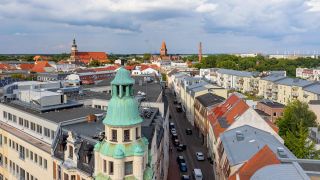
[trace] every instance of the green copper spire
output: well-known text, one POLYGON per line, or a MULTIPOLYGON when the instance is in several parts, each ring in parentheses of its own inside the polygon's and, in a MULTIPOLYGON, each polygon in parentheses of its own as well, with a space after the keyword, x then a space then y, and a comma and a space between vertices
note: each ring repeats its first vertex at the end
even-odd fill
POLYGON ((134 79, 130 77, 130 72, 125 69, 121 67, 118 71, 114 79, 111 83, 112 87, 112 97, 108 104, 107 114, 103 122, 105 125, 114 126, 128 126, 135 125, 142 122, 144 120, 140 116, 138 107, 138 103, 133 95, 133 89, 134 79))

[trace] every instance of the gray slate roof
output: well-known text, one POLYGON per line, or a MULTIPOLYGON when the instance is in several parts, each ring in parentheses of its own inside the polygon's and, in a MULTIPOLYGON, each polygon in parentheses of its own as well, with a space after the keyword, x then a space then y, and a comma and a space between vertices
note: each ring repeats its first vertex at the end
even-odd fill
POLYGON ((289 158, 296 158, 287 148, 270 133, 253 127, 248 125, 245 125, 240 127, 229 130, 225 132, 221 135, 221 140, 229 161, 230 165, 236 165, 244 162, 251 158, 255 154, 262 148, 266 145, 276 154, 278 155, 277 150, 278 147, 282 147, 289 158), (236 132, 238 131, 242 132, 244 136, 244 140, 238 141, 236 137, 236 132))
POLYGON ((234 70, 228 69, 220 69, 216 72, 223 74, 227 74, 236 76, 245 77, 250 77, 254 76, 254 73, 253 72, 241 71, 234 70))
POLYGON ((313 84, 303 88, 303 90, 316 94, 320 95, 320 84, 316 83, 318 84, 313 84))
POLYGON ((304 87, 313 83, 315 83, 310 81, 309 81, 296 78, 286 78, 282 79, 276 82, 278 84, 290 86, 293 86, 304 87))
POLYGON ((197 100, 205 107, 209 107, 213 105, 218 104, 224 101, 226 99, 224 98, 219 96, 211 93, 207 93, 196 97, 197 100))
POLYGON ((271 75, 267 76, 260 79, 273 82, 286 78, 285 76, 275 75, 271 75))

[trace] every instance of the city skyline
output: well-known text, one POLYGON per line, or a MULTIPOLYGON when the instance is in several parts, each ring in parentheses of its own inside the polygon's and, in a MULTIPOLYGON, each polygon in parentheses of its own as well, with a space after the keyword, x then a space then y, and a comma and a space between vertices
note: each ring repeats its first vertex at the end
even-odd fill
POLYGON ((182 0, 168 1, 140 1, 102 1, 81 0, 81 2, 49 1, 41 2, 33 0, 24 1, 20 0, 12 1, 4 0, 0 8, 0 17, 1 21, 0 30, 0 54, 21 53, 69 53, 73 37, 77 39, 79 46, 79 50, 87 51, 103 51, 116 54, 137 53, 158 53, 162 40, 166 41, 169 54, 197 54, 199 41, 203 43, 203 54, 220 53, 283 53, 287 52, 294 53, 319 53, 319 43, 320 37, 317 33, 320 28, 316 20, 320 18, 320 2, 316 0, 273 1, 259 2, 252 0, 244 2, 239 0, 227 2, 221 0, 211 1, 182 0))

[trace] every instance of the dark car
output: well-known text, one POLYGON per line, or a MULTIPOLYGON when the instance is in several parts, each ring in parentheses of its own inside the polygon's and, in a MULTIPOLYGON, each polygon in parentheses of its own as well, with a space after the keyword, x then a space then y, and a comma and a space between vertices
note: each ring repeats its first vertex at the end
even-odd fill
POLYGON ((171 137, 173 141, 176 139, 178 139, 178 135, 175 133, 176 134, 173 133, 171 137))
POLYGON ((178 156, 177 158, 177 162, 178 164, 183 163, 185 163, 185 160, 183 156, 178 156))
POLYGON ((174 145, 177 146, 180 144, 179 140, 177 139, 176 138, 173 142, 174 145))
POLYGON ((170 122, 169 127, 170 130, 174 128, 175 128, 175 124, 172 122, 170 122))
POLYGON ((182 108, 181 105, 177 105, 179 106, 176 106, 176 111, 178 112, 182 112, 182 108))
POLYGON ((174 103, 175 104, 179 103, 178 102, 175 98, 174 103))
POLYGON ((188 135, 192 135, 192 130, 188 128, 187 130, 186 128, 186 134, 188 135))
POLYGON ((187 167, 186 163, 180 163, 179 166, 180 171, 183 172, 187 172, 187 167))
POLYGON ((177 147, 177 151, 180 152, 184 151, 185 149, 186 151, 186 145, 182 144, 179 144, 177 147))
POLYGON ((182 175, 181 178, 181 180, 190 180, 190 176, 188 175, 182 175))

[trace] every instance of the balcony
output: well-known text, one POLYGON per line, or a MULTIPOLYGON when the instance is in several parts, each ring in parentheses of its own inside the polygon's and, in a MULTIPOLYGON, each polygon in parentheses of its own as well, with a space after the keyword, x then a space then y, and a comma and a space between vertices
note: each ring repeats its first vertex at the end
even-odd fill
POLYGON ((300 95, 296 92, 292 92, 292 97, 296 97, 295 98, 299 96, 300 95))

